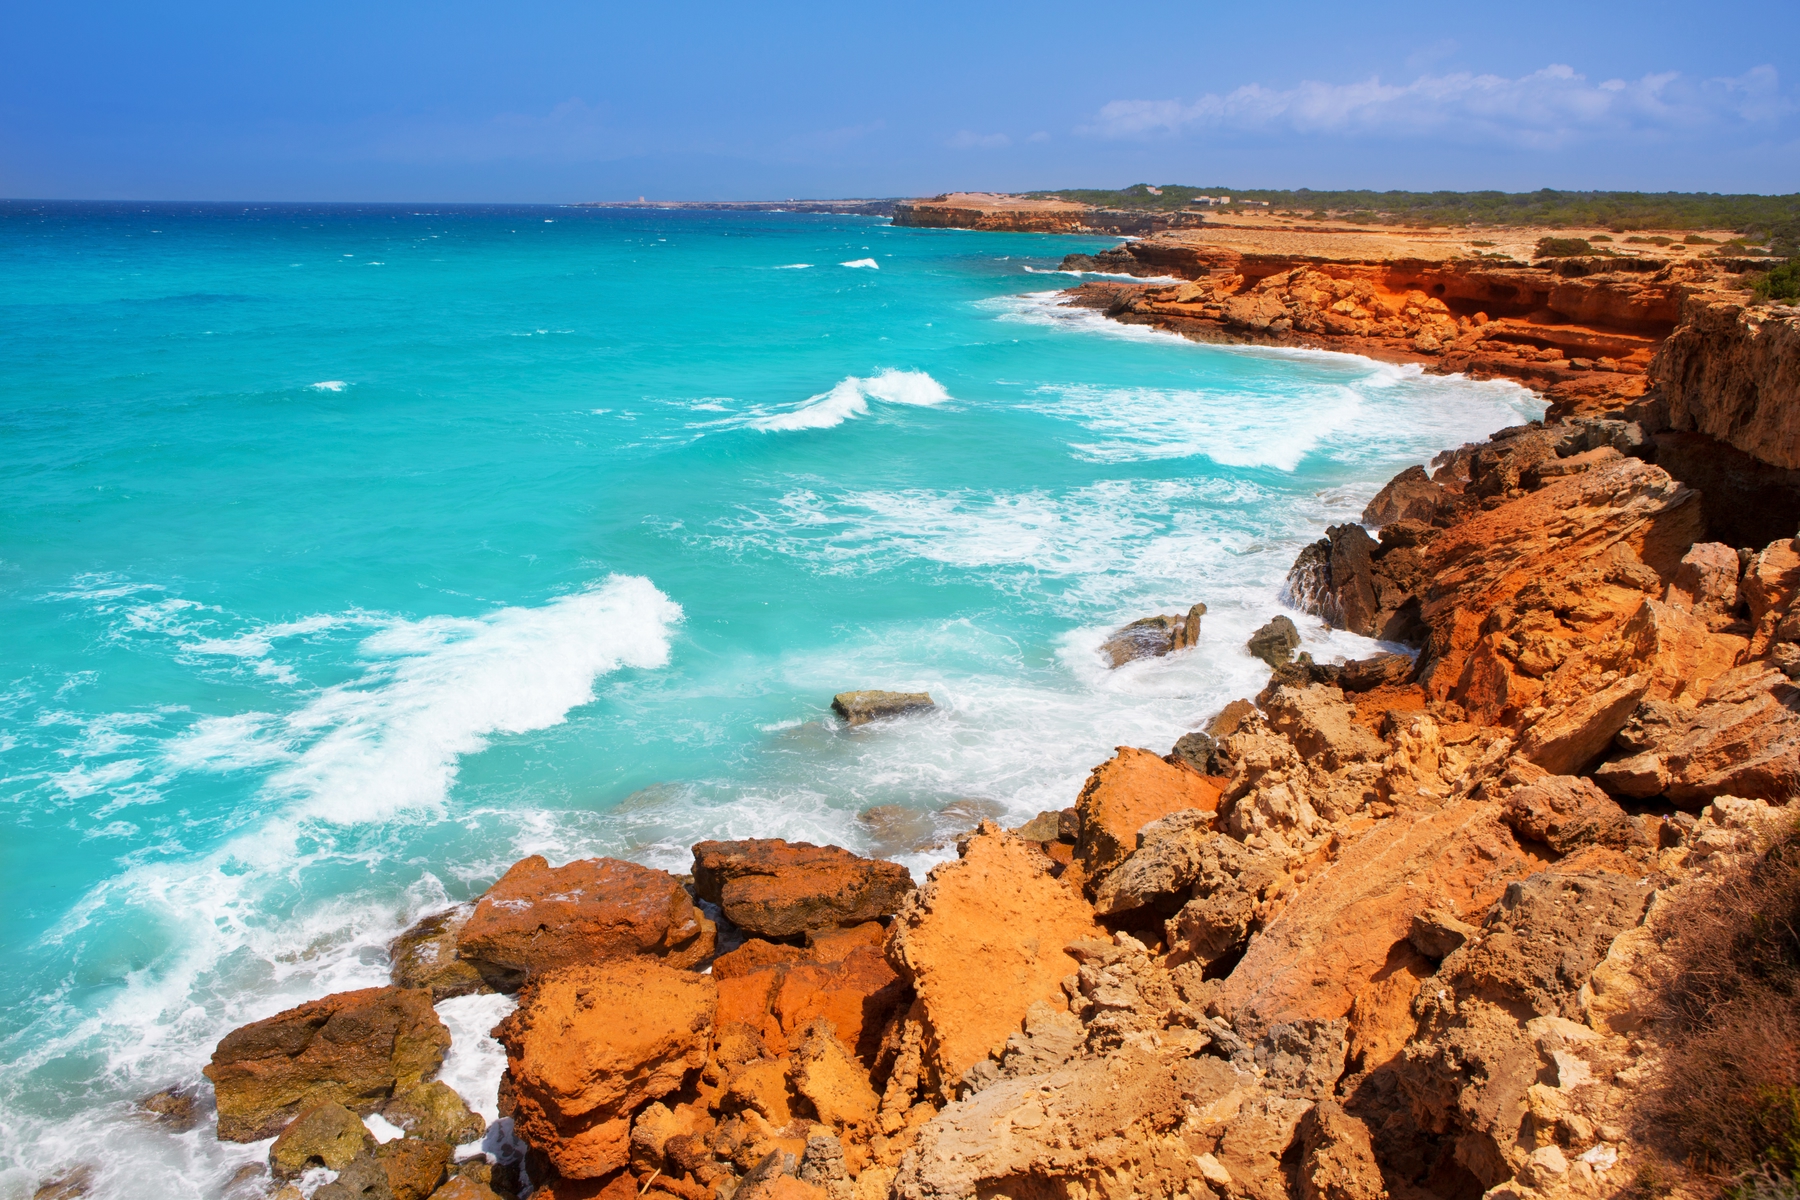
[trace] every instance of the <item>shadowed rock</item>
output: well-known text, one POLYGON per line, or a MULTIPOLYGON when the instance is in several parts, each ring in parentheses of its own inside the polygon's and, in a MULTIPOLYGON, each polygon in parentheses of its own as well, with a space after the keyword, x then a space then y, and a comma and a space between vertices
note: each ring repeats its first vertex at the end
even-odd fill
POLYGON ((1251 635, 1246 644, 1252 656, 1262 660, 1272 667, 1277 667, 1289 662, 1300 644, 1299 634, 1291 619, 1284 615, 1277 615, 1251 635))
POLYGON ((857 726, 876 720, 934 708, 936 703, 928 693, 905 693, 875 690, 863 690, 840 693, 834 696, 831 707, 849 726, 857 726))

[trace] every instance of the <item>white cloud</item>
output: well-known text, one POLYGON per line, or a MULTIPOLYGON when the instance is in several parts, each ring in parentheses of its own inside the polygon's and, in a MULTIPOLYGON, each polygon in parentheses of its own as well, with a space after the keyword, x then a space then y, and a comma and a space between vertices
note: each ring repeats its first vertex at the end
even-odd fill
POLYGON ((1011 139, 1003 133, 997 133, 984 135, 966 130, 957 133, 945 144, 954 149, 996 149, 1005 147, 1011 144, 1011 139))
POLYGON ((1695 81, 1673 72, 1593 83, 1567 65, 1554 64, 1517 79, 1466 73, 1421 76, 1408 85, 1385 84, 1377 77, 1350 85, 1308 81, 1285 91, 1251 83, 1225 95, 1209 94, 1194 100, 1115 100, 1076 132, 1111 139, 1137 139, 1212 130, 1404 137, 1438 136, 1462 141, 1501 142, 1534 149, 1558 149, 1590 135, 1694 131, 1731 122, 1775 122, 1795 107, 1781 92, 1778 72, 1771 66, 1759 66, 1736 78, 1695 81))

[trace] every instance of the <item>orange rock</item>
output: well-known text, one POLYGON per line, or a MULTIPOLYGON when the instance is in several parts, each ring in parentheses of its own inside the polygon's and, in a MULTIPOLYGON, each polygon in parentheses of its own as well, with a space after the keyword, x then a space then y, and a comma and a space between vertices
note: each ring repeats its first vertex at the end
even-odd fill
POLYGON ((742 929, 764 937, 792 937, 810 930, 860 923, 891 914, 914 885, 907 868, 896 863, 864 858, 838 847, 786 842, 781 839, 755 839, 729 842, 707 841, 693 847, 696 896, 721 905, 727 917, 742 929))
MULTIPOLYGON (((851 946, 840 960, 821 962, 793 947, 793 957, 772 958, 754 970, 742 971, 742 962, 734 962, 719 983, 718 1028, 738 1023, 754 1030, 772 1055, 786 1054, 802 1029, 820 1017, 830 1022, 838 1037, 869 1065, 875 1061, 882 1029, 894 1009, 906 1000, 906 986, 878 948, 867 943, 867 933, 854 936, 864 944, 851 946)), ((828 939, 822 944, 832 951, 844 948, 840 939, 828 939)), ((741 953, 742 949, 719 959, 720 963, 741 953)))
POLYGON ((712 975, 718 980, 742 978, 775 966, 807 960, 810 956, 806 950, 799 947, 752 938, 735 949, 717 957, 712 964, 712 975))
MULTIPOLYGON (((925 1040, 924 1054, 940 1094, 952 1091, 965 1072, 1019 1031, 1027 1010, 1036 1002, 1066 1005, 1060 982, 1080 965, 1064 948, 1078 940, 1106 937, 1088 904, 1049 876, 1049 860, 1034 846, 987 822, 962 846, 960 859, 934 868, 925 886, 908 898, 890 928, 887 958, 916 991, 925 1040)), ((1184 781, 1198 778, 1141 753, 1184 781)))
POLYGON ((580 860, 552 869, 543 857, 534 855, 515 864, 480 900, 460 935, 458 955, 484 969, 486 975, 509 977, 514 986, 554 968, 640 956, 656 957, 677 968, 694 965, 712 952, 713 930, 678 880, 666 873, 610 858, 580 860))
POLYGON ((1091 881, 1116 866, 1136 849, 1136 834, 1147 823, 1184 808, 1216 811, 1221 793, 1217 786, 1195 772, 1171 764, 1148 750, 1119 746, 1114 758, 1093 769, 1076 802, 1081 831, 1073 854, 1091 881))
POLYGON ((218 1106, 218 1135, 221 1140, 253 1141, 274 1135, 304 1109, 334 1101, 366 1116, 398 1092, 409 1091, 437 1072, 450 1045, 450 1034, 432 1009, 429 991, 389 986, 334 994, 236 1029, 220 1041, 203 1073, 213 1082, 218 1106))
POLYGON ((549 972, 533 983, 520 1004, 493 1032, 507 1051, 509 1076, 515 1091, 514 1129, 567 1177, 590 1180, 620 1169, 629 1161, 629 1121, 638 1107, 677 1090, 706 1060, 715 1015, 716 989, 711 978, 674 969, 650 959, 637 958, 549 972))
POLYGON ((1531 873, 1545 861, 1521 847, 1493 804, 1464 800, 1415 817, 1411 814, 1383 821, 1345 846, 1333 863, 1307 880, 1279 914, 1252 943, 1219 992, 1218 1001, 1241 1032, 1266 1029, 1269 1025, 1304 1019, 1332 1020, 1342 1017, 1388 963, 1397 946, 1407 940, 1413 916, 1429 908, 1446 908, 1467 919, 1478 916, 1501 895, 1509 881, 1531 873))

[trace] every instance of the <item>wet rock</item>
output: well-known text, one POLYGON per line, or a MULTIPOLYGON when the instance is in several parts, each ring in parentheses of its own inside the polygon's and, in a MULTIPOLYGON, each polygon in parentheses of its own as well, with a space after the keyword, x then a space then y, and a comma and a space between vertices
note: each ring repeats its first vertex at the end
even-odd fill
POLYGON ((1402 520, 1412 520, 1431 523, 1454 507, 1454 499, 1444 488, 1429 477, 1423 467, 1415 465, 1404 470, 1381 489, 1364 510, 1361 519, 1363 526, 1377 528, 1402 520))
POLYGON ((1272 667, 1277 667, 1289 662, 1301 643, 1298 631, 1291 619, 1283 615, 1278 615, 1253 633, 1246 644, 1252 656, 1262 660, 1272 667))
POLYGON ((1091 907, 1047 873, 1048 861, 1036 847, 989 824, 962 846, 960 859, 934 868, 925 885, 907 897, 889 930, 887 959, 917 993, 916 1019, 921 1023, 924 1089, 941 1095, 951 1090, 973 1064, 1001 1048, 1034 1003, 1061 1001, 1061 981, 1080 965, 1062 948, 1077 940, 1106 936, 1094 921, 1091 907))
POLYGON ((97 1173, 92 1166, 82 1165, 43 1181, 33 1193, 33 1200, 77 1200, 90 1194, 96 1181, 97 1173))
POLYGON ((197 1090, 190 1086, 174 1085, 141 1098, 138 1102, 138 1107, 173 1132, 184 1132, 194 1127, 199 1118, 197 1090))
POLYGON ((1413 671, 1414 661, 1411 656, 1399 653, 1382 653, 1363 659, 1353 660, 1343 663, 1337 677, 1336 685, 1348 693, 1366 692, 1379 687, 1395 685, 1405 682, 1413 671))
POLYGON ((936 703, 928 693, 904 693, 874 690, 843 692, 834 696, 831 707, 849 726, 856 726, 879 720, 934 708, 936 703))
POLYGON ((1099 650, 1107 658, 1111 667, 1116 668, 1136 659, 1164 656, 1174 651, 1189 648, 1197 644, 1202 618, 1208 608, 1204 603, 1197 603, 1191 607, 1186 615, 1159 615, 1133 621, 1113 632, 1099 650))
POLYGON ((1194 731, 1183 735, 1177 741, 1166 759, 1185 763, 1201 775, 1218 776, 1229 774, 1229 759, 1217 740, 1210 734, 1200 731, 1194 731))
POLYGON ((865 922, 893 913, 914 886, 909 870, 897 863, 864 858, 838 847, 771 839, 753 839, 740 841, 705 841, 694 846, 694 876, 696 896, 720 905, 728 919, 742 929, 762 937, 792 937, 814 929, 865 922))
POLYGON ((563 968, 536 980, 519 1005, 493 1032, 507 1052, 509 1075, 514 1091, 514 1130, 566 1177, 595 1179, 626 1166, 629 1159, 630 1116, 645 1104, 677 1090, 707 1059, 717 998, 714 980, 643 957, 600 965, 563 968))
POLYGON ((395 1200, 427 1200, 445 1180, 454 1152, 451 1144, 408 1137, 378 1146, 374 1156, 386 1177, 388 1187, 395 1200))
POLYGON ((391 982, 396 986, 429 989, 434 1003, 447 998, 491 990, 474 963, 463 960, 456 955, 461 932, 475 906, 468 903, 423 918, 401 934, 389 945, 391 982))
POLYGON ((904 804, 885 804, 868 807, 858 812, 857 821, 864 831, 872 851, 879 855, 914 853, 932 848, 943 835, 932 812, 904 804))
POLYGON ((333 1102, 310 1108, 291 1123, 274 1142, 269 1153, 270 1170, 276 1179, 294 1179, 313 1167, 322 1166, 339 1172, 359 1156, 374 1151, 376 1143, 361 1118, 341 1104, 333 1102))
POLYGON ((385 1105, 380 1112, 383 1118, 412 1137, 461 1145, 479 1140, 487 1130, 485 1120, 473 1111, 456 1091, 442 1082, 431 1082, 406 1093, 385 1105))
POLYGON ((1322 1099, 1302 1118, 1299 1128, 1301 1159, 1299 1174, 1300 1200, 1385 1200, 1387 1193, 1368 1127, 1360 1120, 1347 1114, 1338 1102, 1322 1099))
POLYGON ((220 1041, 203 1073, 213 1082, 218 1106, 218 1135, 222 1140, 253 1141, 274 1135, 304 1109, 334 1100, 359 1113, 371 1113, 397 1092, 409 1091, 438 1070, 450 1045, 450 1034, 432 1009, 428 991, 389 986, 335 994, 236 1029, 220 1041))
POLYGON ((1090 881, 1098 879, 1127 858, 1136 849, 1138 832, 1152 821, 1185 808, 1212 812, 1218 808, 1220 787, 1184 768, 1176 767, 1148 750, 1120 746, 1112 759, 1093 769, 1075 804, 1080 820, 1080 833, 1074 852, 1090 881))
POLYGON ((1502 818, 1521 837, 1544 843, 1561 855, 1585 845, 1600 845, 1622 850, 1647 846, 1645 839, 1618 804, 1587 779, 1570 776, 1549 776, 1513 789, 1506 802, 1502 818))
POLYGON ((677 967, 692 966, 712 954, 715 932, 679 881, 667 873, 611 858, 577 860, 555 869, 536 854, 515 864, 479 901, 460 934, 459 954, 489 977, 515 987, 538 974, 564 966, 592 964, 633 957, 655 958, 677 967))

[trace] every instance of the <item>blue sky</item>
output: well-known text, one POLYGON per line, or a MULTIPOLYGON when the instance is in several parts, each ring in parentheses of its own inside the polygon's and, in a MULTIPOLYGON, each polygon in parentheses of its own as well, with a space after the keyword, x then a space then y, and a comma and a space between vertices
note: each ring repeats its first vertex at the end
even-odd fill
POLYGON ((1172 0, 1153 5, 816 4, 396 3, 0 3, 0 196, 56 198, 517 201, 911 195, 966 188, 1014 189, 1172 182, 1231 186, 1800 191, 1800 3, 1368 5, 1172 0))

